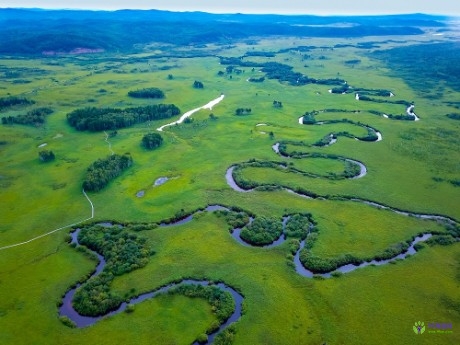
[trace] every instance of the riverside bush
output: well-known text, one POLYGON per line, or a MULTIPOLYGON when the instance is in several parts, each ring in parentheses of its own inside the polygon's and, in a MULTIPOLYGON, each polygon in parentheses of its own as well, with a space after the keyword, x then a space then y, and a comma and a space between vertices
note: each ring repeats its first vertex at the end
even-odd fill
POLYGON ((265 245, 269 244, 273 242, 281 236, 283 229, 282 224, 280 220, 275 218, 264 217, 258 217, 250 224, 243 228, 240 235, 242 239, 248 243, 255 245, 265 245))

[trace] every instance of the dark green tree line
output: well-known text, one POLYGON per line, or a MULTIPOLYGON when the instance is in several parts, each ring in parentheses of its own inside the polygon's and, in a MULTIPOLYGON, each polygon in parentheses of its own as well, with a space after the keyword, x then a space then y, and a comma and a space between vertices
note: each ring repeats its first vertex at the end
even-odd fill
POLYGON ((101 108, 91 107, 76 109, 67 115, 67 121, 71 126, 80 131, 86 131, 84 130, 94 131, 113 130, 130 126, 148 121, 164 119, 172 117, 180 114, 180 109, 173 104, 159 104, 147 106, 122 109, 118 108, 101 108))
POLYGON ((10 107, 18 105, 30 105, 35 103, 34 101, 30 100, 27 99, 23 97, 10 96, 8 97, 1 97, 0 100, 0 110, 10 107))
POLYGON ((28 111, 25 115, 9 116, 2 118, 2 124, 6 125, 9 124, 18 124, 25 125, 40 126, 44 124, 46 119, 46 116, 52 113, 53 111, 52 109, 45 107, 39 108, 28 111))
POLYGON ((140 89, 128 92, 128 96, 135 98, 149 98, 160 99, 165 97, 164 93, 161 89, 157 88, 142 88, 144 89, 140 89))

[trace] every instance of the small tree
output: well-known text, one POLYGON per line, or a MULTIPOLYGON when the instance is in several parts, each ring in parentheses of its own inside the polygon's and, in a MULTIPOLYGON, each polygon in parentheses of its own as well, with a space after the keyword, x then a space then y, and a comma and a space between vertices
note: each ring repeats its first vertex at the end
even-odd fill
POLYGON ((193 86, 195 88, 199 89, 203 89, 204 87, 203 83, 199 81, 196 81, 195 79, 193 86))
POLYGON ((245 115, 249 115, 252 111, 252 109, 250 108, 237 108, 235 111, 235 115, 240 116, 245 115))
POLYGON ((158 147, 162 144, 163 140, 163 139, 160 134, 156 133, 149 133, 145 135, 144 135, 142 139, 142 145, 147 149, 152 150, 158 147))
POLYGON ((46 150, 43 150, 38 153, 40 161, 44 162, 48 162, 54 160, 55 158, 54 152, 46 150))
POLYGON ((283 106, 281 101, 278 101, 274 100, 273 103, 273 107, 278 108, 282 108, 282 106, 283 106))

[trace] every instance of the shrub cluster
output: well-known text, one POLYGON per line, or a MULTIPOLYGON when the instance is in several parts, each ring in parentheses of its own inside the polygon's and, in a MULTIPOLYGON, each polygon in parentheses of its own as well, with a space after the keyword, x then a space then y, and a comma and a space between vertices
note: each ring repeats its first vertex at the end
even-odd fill
POLYGON ((128 92, 128 96, 135 98, 148 98, 161 99, 165 97, 164 93, 161 89, 157 88, 142 88, 144 89, 140 89, 128 92))
POLYGON ((43 150, 38 153, 40 161, 44 162, 48 162, 54 160, 55 158, 55 156, 53 152, 48 150, 43 150))
POLYGON ((313 244, 316 237, 311 243, 307 243, 309 248, 305 247, 300 253, 300 260, 303 266, 315 273, 328 273, 333 271, 342 266, 350 264, 358 265, 366 261, 377 260, 388 260, 406 251, 409 247, 409 243, 404 242, 393 245, 382 252, 373 257, 365 258, 358 258, 353 255, 348 253, 332 258, 325 258, 319 257, 311 253, 310 249, 313 244))
POLYGON ((311 221, 311 214, 293 214, 289 219, 286 225, 285 232, 286 237, 290 238, 305 239, 309 232, 311 221))
POLYGON ((106 261, 106 265, 102 273, 86 282, 76 291, 73 302, 75 310, 82 315, 91 316, 95 316, 104 315, 110 311, 117 309, 124 299, 110 291, 110 285, 115 276, 124 274, 141 267, 145 266, 153 252, 150 251, 146 243, 146 239, 128 231, 129 228, 125 229, 117 226, 108 227, 104 227, 97 225, 92 225, 82 229, 78 236, 79 243, 102 255, 106 261))
POLYGON ((249 82, 258 83, 260 83, 264 81, 265 79, 265 77, 261 77, 257 78, 252 77, 248 79, 249 82))
POLYGON ((223 324, 233 313, 235 309, 235 302, 232 296, 229 292, 223 290, 216 286, 205 286, 197 284, 182 284, 168 291, 169 294, 180 294, 189 297, 203 298, 209 302, 220 324, 223 324))
POLYGON ((194 88, 198 89, 202 89, 204 88, 204 84, 200 81, 196 81, 195 79, 193 86, 194 88))
POLYGON ((234 324, 232 324, 226 329, 222 332, 217 335, 214 339, 214 345, 232 345, 236 332, 236 328, 234 324))
POLYGON ((263 217, 258 217, 250 224, 243 228, 240 235, 243 240, 250 244, 259 246, 266 245, 270 244, 280 237, 283 231, 283 227, 281 222, 279 219, 267 217, 261 216, 263 217))
POLYGON ((31 100, 29 100, 23 97, 10 96, 8 97, 1 97, 0 100, 0 110, 4 109, 5 108, 12 107, 18 105, 27 105, 34 104, 35 102, 31 100))
POLYGON ((247 224, 249 223, 249 217, 247 213, 243 212, 225 211, 226 210, 222 211, 218 211, 218 214, 223 214, 227 223, 229 224, 231 230, 238 228, 242 228, 247 224))
POLYGON ((451 119, 456 120, 460 120, 460 114, 458 113, 449 113, 451 114, 447 114, 446 116, 451 119))
POLYGON ((250 108, 237 108, 235 111, 235 115, 240 116, 245 115, 249 115, 252 111, 252 109, 250 108))
POLYGON ((125 229, 117 226, 105 227, 96 225, 82 229, 79 235, 79 243, 103 255, 106 261, 105 271, 109 272, 114 275, 121 275, 146 265, 149 257, 151 253, 146 246, 146 239, 134 233, 130 233, 125 229))
POLYGON ((142 146, 146 148, 147 149, 152 150, 162 145, 163 139, 160 134, 156 133, 148 133, 143 136, 142 141, 142 146))
POLYGON ((46 116, 52 113, 53 111, 52 109, 45 107, 29 110, 27 113, 22 115, 2 117, 2 125, 13 124, 17 124, 37 126, 43 125, 45 122, 46 116))
POLYGON ((115 154, 103 159, 99 159, 90 165, 90 166, 87 170, 85 178, 83 184, 83 189, 90 191, 98 191, 102 189, 112 180, 119 176, 125 170, 131 166, 133 162, 132 157, 128 154, 121 155, 115 154))

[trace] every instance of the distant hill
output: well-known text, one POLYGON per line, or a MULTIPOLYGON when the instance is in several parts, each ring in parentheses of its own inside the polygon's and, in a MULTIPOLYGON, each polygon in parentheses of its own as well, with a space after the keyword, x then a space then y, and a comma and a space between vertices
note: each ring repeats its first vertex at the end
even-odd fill
POLYGON ((133 51, 136 44, 143 44, 151 42, 158 42, 190 45, 212 43, 230 43, 234 40, 255 36, 268 36, 349 37, 393 35, 416 35, 424 32, 419 27, 444 27, 445 17, 420 14, 381 16, 338 16, 332 17, 301 15, 212 14, 201 12, 174 12, 154 10, 86 11, 74 10, 7 9, 0 9, 0 54, 42 54, 48 52, 71 52, 82 48, 100 51, 133 51))

